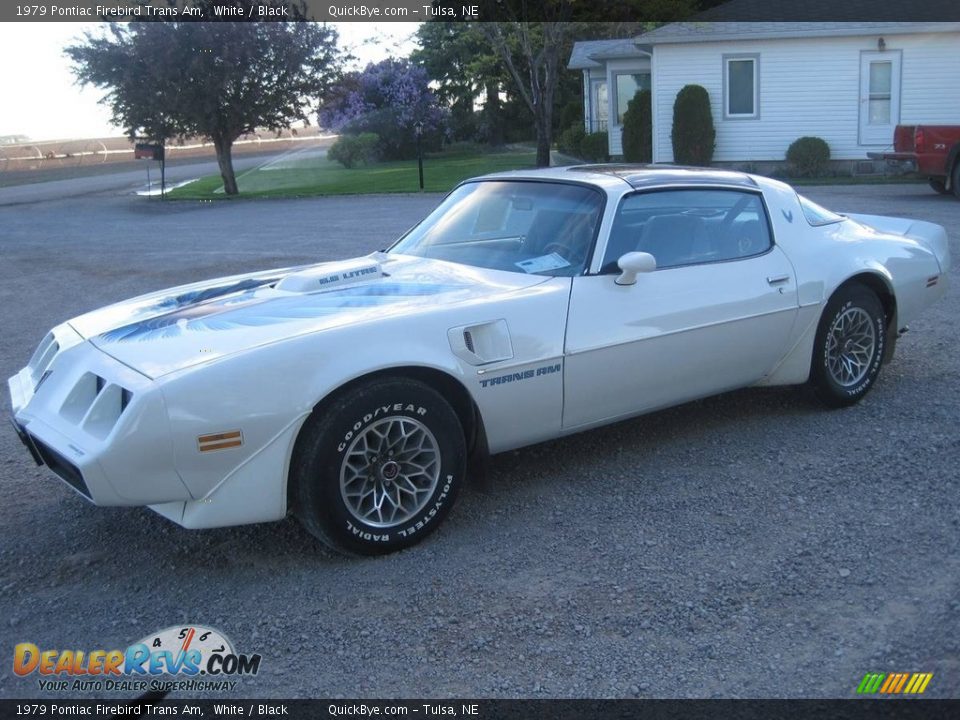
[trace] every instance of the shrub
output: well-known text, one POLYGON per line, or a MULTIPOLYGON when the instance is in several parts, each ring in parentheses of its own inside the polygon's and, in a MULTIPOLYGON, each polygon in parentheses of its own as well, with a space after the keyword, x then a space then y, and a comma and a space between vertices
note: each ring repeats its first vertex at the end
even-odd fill
POLYGON ((818 137, 807 136, 797 139, 789 147, 785 156, 790 168, 791 174, 798 177, 814 177, 822 175, 826 172, 830 157, 830 150, 828 144, 822 139, 818 137))
POLYGON ((582 142, 586 134, 583 125, 582 121, 572 125, 562 132, 557 141, 558 151, 571 155, 575 157, 580 157, 582 142))
POLYGON ((674 162, 680 164, 705 166, 711 163, 715 147, 715 131, 710 106, 709 95, 704 87, 697 85, 686 85, 678 93, 674 104, 672 134, 671 134, 674 162))
POLYGON ((343 135, 328 149, 328 158, 340 163, 346 168, 352 168, 358 165, 363 165, 376 162, 378 154, 379 136, 374 133, 361 133, 357 135, 343 135))
POLYGON ((580 156, 585 160, 593 162, 605 162, 609 159, 608 148, 608 132, 597 132, 584 135, 580 145, 580 156))
POLYGON ((647 90, 640 90, 629 102, 623 117, 622 139, 624 160, 628 162, 652 163, 652 119, 651 92, 647 90))

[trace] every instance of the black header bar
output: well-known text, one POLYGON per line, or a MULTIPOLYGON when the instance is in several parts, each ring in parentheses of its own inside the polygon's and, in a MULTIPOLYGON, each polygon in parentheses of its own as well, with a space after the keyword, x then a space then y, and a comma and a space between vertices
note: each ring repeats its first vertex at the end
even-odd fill
POLYGON ((105 718, 196 717, 288 718, 316 720, 369 720, 373 718, 413 718, 424 720, 622 720, 639 718, 645 720, 859 720, 953 720, 960 716, 960 700, 904 699, 800 700, 509 700, 333 700, 234 699, 212 700, 75 700, 57 698, 40 700, 0 700, 0 717, 62 718, 67 717, 105 718))
POLYGON ((732 0, 722 3, 711 0, 701 0, 687 16, 679 15, 670 5, 649 0, 398 0, 189 0, 68 0, 25 2, 16 1, 0 3, 0 22, 52 22, 199 21, 259 22, 268 21, 369 22, 479 21, 549 21, 610 22, 699 20, 714 22, 745 21, 925 21, 960 21, 960 3, 956 0, 925 0, 920 5, 896 0, 850 0, 838 3, 799 3, 794 0, 732 0))

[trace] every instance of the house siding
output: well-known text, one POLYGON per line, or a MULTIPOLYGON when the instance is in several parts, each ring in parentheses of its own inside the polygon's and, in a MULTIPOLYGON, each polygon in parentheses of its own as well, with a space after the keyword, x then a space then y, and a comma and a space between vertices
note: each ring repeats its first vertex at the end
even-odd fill
MULTIPOLYGON (((783 160, 788 146, 801 135, 820 136, 830 145, 832 159, 864 159, 867 152, 884 148, 873 145, 861 145, 859 139, 860 53, 877 50, 877 36, 838 38, 810 38, 655 45, 654 50, 654 161, 672 162, 671 132, 673 105, 677 92, 686 84, 701 84, 709 91, 716 133, 715 161, 736 162, 783 160), (723 119, 723 57, 738 53, 759 55, 759 117, 755 119, 723 119)), ((898 51, 902 54, 900 123, 960 124, 960 33, 885 35, 886 51, 898 51)), ((611 132, 611 152, 615 146, 611 132)))

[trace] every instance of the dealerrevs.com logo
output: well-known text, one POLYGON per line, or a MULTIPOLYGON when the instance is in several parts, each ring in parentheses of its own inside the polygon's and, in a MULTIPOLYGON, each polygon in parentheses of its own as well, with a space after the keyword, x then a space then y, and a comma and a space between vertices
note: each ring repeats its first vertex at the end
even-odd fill
POLYGON ((13 670, 18 677, 37 676, 40 691, 115 691, 234 690, 237 684, 235 677, 259 673, 261 654, 238 654, 227 636, 211 628, 193 625, 170 627, 150 635, 122 650, 76 650, 42 649, 34 643, 24 642, 14 647, 13 670), (161 679, 161 676, 174 676, 178 680, 161 679))

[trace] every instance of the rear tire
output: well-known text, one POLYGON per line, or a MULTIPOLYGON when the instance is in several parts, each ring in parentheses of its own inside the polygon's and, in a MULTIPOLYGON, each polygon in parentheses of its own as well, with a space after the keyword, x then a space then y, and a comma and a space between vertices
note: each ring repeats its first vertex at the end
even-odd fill
POLYGON ((937 178, 928 178, 928 182, 930 186, 933 190, 939 194, 948 194, 948 191, 946 187, 945 180, 937 178))
POLYGON ((953 194, 960 200, 960 157, 954 161, 954 164, 952 170, 952 177, 951 181, 953 194))
POLYGON ((353 388, 315 412, 303 427, 292 458, 290 475, 294 513, 309 532, 340 553, 359 555, 382 555, 416 544, 436 529, 452 507, 465 476, 466 450, 463 430, 455 411, 439 393, 419 381, 403 378, 385 378, 353 388))
POLYGON ((812 363, 810 384, 821 401, 829 407, 842 407, 855 404, 873 387, 879 373, 885 350, 887 318, 882 304, 876 294, 861 284, 851 284, 839 289, 826 305, 816 336, 812 363))

